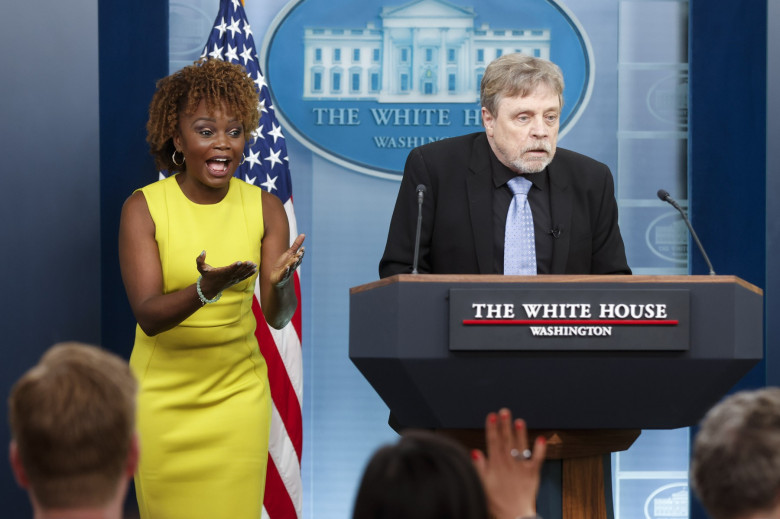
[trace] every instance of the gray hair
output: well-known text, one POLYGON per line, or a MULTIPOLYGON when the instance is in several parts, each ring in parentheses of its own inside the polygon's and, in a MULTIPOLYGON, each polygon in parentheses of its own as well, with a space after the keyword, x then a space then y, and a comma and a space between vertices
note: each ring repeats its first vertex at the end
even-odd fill
POLYGON ((706 414, 694 442, 691 475, 693 488, 710 515, 716 519, 736 519, 749 514, 770 510, 777 505, 780 492, 780 388, 766 388, 758 390, 738 392, 730 396, 714 407, 706 414))
POLYGON ((538 85, 543 84, 552 89, 559 97, 561 105, 563 107, 563 98, 564 80, 560 67, 548 60, 519 53, 504 54, 490 63, 486 69, 481 82, 481 105, 495 116, 497 107, 502 98, 518 96, 523 97, 532 93, 538 85))

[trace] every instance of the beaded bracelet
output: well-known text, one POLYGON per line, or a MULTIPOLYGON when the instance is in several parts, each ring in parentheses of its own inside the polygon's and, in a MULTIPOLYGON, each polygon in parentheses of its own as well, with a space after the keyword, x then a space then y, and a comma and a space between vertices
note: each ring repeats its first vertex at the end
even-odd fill
POLYGON ((221 290, 214 298, 210 299, 206 298, 201 289, 201 285, 202 275, 198 279, 196 285, 196 289, 202 305, 204 305, 217 302, 222 296, 221 290))

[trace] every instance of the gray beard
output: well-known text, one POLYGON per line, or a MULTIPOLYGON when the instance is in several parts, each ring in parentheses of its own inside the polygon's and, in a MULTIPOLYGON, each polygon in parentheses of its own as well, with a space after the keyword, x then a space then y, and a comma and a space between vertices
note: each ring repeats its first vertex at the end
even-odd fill
MULTIPOLYGON (((527 146, 518 152, 518 157, 510 162, 511 167, 523 174, 532 174, 544 171, 551 161, 554 155, 552 153, 552 147, 548 141, 540 141, 538 142, 527 146), (549 154, 547 158, 543 160, 524 160, 522 157, 524 153, 536 149, 543 149, 549 154)), ((502 150, 501 150, 505 157, 509 155, 502 150)))
POLYGON ((526 161, 521 159, 517 159, 511 163, 513 168, 523 174, 533 174, 543 172, 553 158, 550 157, 541 161, 536 160, 530 161, 526 161))

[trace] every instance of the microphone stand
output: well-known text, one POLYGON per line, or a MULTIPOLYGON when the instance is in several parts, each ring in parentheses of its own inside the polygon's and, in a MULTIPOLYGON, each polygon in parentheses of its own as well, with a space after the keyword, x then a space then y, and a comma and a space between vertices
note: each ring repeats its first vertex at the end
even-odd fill
POLYGON ((716 275, 712 265, 698 237, 688 219, 685 213, 679 205, 670 195, 667 191, 660 189, 656 195, 663 201, 667 202, 679 211, 705 261, 709 269, 709 275, 716 275))
POLYGON ((417 193, 418 212, 416 232, 414 253, 412 274, 418 274, 417 266, 418 267, 419 252, 422 216, 422 209, 423 199, 426 188, 423 184, 419 184, 416 189, 417 193))

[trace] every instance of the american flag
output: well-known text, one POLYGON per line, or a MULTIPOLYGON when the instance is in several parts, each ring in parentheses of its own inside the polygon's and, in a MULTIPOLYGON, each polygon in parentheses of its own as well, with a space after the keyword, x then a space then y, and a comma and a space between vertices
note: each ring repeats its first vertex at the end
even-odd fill
MULTIPOLYGON (((276 330, 268 326, 260 308, 259 285, 256 283, 253 310, 258 324, 255 333, 268 367, 269 383, 273 404, 264 505, 265 512, 272 519, 292 519, 302 517, 302 487, 300 467, 302 451, 302 378, 300 280, 296 270, 294 281, 299 304, 292 321, 282 330, 276 330)), ((292 200, 291 181, 285 139, 274 112, 269 89, 259 65, 253 37, 241 0, 221 0, 218 14, 202 56, 242 64, 258 87, 261 116, 259 126, 252 134, 244 151, 245 161, 237 170, 235 176, 249 183, 258 185, 270 193, 279 197, 283 203, 289 220, 291 241, 298 235, 292 200)))

